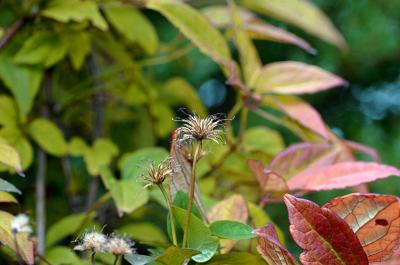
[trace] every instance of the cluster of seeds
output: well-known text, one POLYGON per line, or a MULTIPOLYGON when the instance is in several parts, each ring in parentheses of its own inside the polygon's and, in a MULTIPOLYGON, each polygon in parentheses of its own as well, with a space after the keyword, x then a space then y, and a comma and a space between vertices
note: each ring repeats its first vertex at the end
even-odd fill
POLYGON ((93 231, 89 231, 85 233, 79 241, 80 243, 74 247, 74 250, 79 251, 89 251, 94 253, 103 252, 107 252, 112 254, 115 256, 120 256, 134 253, 135 251, 134 247, 134 242, 123 236, 118 235, 114 233, 108 236, 100 232, 93 231))

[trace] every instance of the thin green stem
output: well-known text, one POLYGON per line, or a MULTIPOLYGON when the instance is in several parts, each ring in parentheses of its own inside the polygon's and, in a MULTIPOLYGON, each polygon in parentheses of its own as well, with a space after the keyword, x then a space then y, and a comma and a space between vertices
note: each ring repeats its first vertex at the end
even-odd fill
POLYGON ((113 265, 117 265, 118 263, 119 257, 121 257, 117 255, 116 257, 115 255, 115 259, 113 265))
POLYGON ((172 233, 172 238, 174 246, 177 246, 177 240, 175 223, 174 218, 172 207, 172 203, 171 199, 164 188, 162 184, 161 184, 159 185, 158 185, 167 203, 168 207, 170 220, 172 233))
POLYGON ((238 141, 241 141, 243 138, 245 130, 246 130, 248 118, 248 108, 244 107, 243 109, 242 107, 240 118, 240 123, 239 132, 238 141))
POLYGON ((96 252, 93 252, 91 255, 91 264, 93 265, 97 264, 95 262, 95 258, 96 252))
POLYGON ((202 141, 198 139, 196 146, 193 157, 190 187, 189 199, 187 213, 185 226, 184 230, 184 234, 183 238, 182 245, 183 248, 187 247, 187 242, 188 238, 191 214, 194 200, 195 189, 196 179, 196 168, 197 162, 200 156, 202 147, 202 141))

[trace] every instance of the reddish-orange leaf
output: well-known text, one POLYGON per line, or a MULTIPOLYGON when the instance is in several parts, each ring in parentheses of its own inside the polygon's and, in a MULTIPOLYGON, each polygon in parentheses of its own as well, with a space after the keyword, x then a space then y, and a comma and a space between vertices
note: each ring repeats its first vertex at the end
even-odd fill
POLYGON ((323 167, 310 169, 295 176, 288 181, 289 190, 312 190, 316 191, 323 190, 340 189, 349 187, 353 187, 360 184, 374 181, 378 179, 382 179, 391 176, 400 176, 400 170, 394 167, 373 162, 365 162, 356 161, 352 162, 342 162, 323 167))
POLYGON ((389 259, 393 254, 394 249, 399 246, 400 234, 400 205, 399 200, 396 196, 372 194, 356 194, 358 193, 336 198, 324 206, 332 210, 347 222, 360 241, 367 255, 370 262, 374 262, 383 261, 389 259))
POLYGON ((315 168, 319 168, 324 166, 333 164, 339 160, 340 160, 339 150, 334 148, 331 144, 321 144, 301 143, 292 145, 280 153, 271 161, 270 168, 271 170, 286 179, 289 179, 294 176, 308 169, 315 168))
POLYGON ((296 97, 286 96, 280 96, 278 97, 274 97, 278 106, 291 118, 300 123, 300 124, 323 137, 324 139, 329 140, 331 137, 331 133, 325 124, 320 115, 311 105, 304 101, 296 97))
POLYGON ((254 160, 250 160, 249 159, 248 164, 253 174, 254 174, 258 181, 260 185, 262 191, 266 192, 279 193, 284 193, 288 191, 288 187, 285 180, 282 177, 268 169, 264 167, 264 166, 260 161, 254 160))
POLYGON ((270 265, 297 265, 298 263, 290 252, 280 243, 275 229, 272 223, 270 223, 266 226, 255 230, 258 237, 258 242, 257 249, 258 251, 268 263, 270 265))
POLYGON ((299 260, 305 265, 313 265, 317 264, 332 265, 368 265, 368 259, 358 239, 346 222, 331 210, 327 208, 322 208, 310 201, 297 198, 291 195, 286 194, 284 198, 289 214, 290 227, 290 231, 294 240, 303 250, 299 260))

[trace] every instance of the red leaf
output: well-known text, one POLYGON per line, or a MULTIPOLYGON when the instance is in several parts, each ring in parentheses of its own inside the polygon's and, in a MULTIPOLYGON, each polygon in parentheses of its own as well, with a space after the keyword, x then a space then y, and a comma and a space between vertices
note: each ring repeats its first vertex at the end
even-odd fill
POLYGON ((325 264, 334 265, 368 265, 368 260, 358 239, 346 222, 328 208, 322 208, 310 201, 302 199, 297 199, 296 197, 286 194, 284 198, 289 214, 290 227, 290 231, 297 244, 304 250, 300 257, 300 261, 305 265, 325 264))
POLYGON ((399 246, 400 234, 400 203, 397 196, 372 194, 351 194, 346 196, 336 198, 324 206, 332 210, 347 222, 359 239, 367 255, 370 262, 375 262, 387 260, 393 255, 394 249, 399 246))
POLYGON ((366 154, 372 158, 375 162, 380 162, 380 157, 378 153, 375 149, 365 145, 355 142, 345 140, 344 142, 347 147, 349 148, 351 152, 360 152, 366 154))
POLYGON ((312 190, 316 191, 323 190, 339 189, 356 186, 357 185, 374 181, 378 179, 382 179, 391 176, 400 176, 400 171, 394 167, 373 162, 342 162, 320 168, 316 168, 310 169, 299 174, 289 180, 288 185, 290 190, 312 190))
POLYGON ((250 160, 249 159, 248 164, 253 174, 254 174, 258 181, 263 192, 269 192, 276 193, 274 192, 280 193, 284 193, 288 191, 288 187, 285 180, 282 177, 268 169, 264 167, 264 166, 260 161, 254 160, 250 160))
POLYGON ((274 227, 272 223, 270 223, 266 226, 255 230, 258 237, 258 242, 257 249, 258 251, 268 263, 270 265, 297 265, 298 263, 290 252, 280 243, 276 232, 274 227))

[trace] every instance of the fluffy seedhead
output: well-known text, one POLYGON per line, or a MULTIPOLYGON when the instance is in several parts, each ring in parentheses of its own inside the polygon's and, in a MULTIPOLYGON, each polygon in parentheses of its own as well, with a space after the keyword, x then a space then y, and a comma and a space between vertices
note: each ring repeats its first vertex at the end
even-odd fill
POLYGON ((177 120, 183 122, 182 126, 178 130, 178 141, 184 142, 196 140, 200 141, 205 140, 210 140, 216 143, 220 143, 224 142, 224 131, 223 120, 216 115, 212 115, 205 118, 201 118, 196 114, 192 114, 194 115, 189 115, 187 119, 177 120))
POLYGON ((153 162, 151 163, 150 164, 148 172, 146 176, 144 176, 144 179, 150 183, 147 185, 160 185, 164 182, 166 178, 172 174, 173 172, 168 162, 165 161, 160 163, 156 166, 153 162))
POLYGON ((14 234, 19 233, 25 232, 28 233, 32 233, 32 229, 29 223, 30 223, 29 218, 26 214, 19 214, 12 220, 11 225, 12 231, 14 234))
POLYGON ((107 236, 100 232, 92 231, 87 231, 89 232, 85 232, 81 239, 78 241, 80 242, 76 247, 75 245, 74 250, 79 251, 84 251, 99 252, 103 252, 107 250, 107 243, 108 241, 107 236))
POLYGON ((134 242, 127 238, 122 236, 119 236, 115 234, 113 234, 109 239, 107 243, 107 252, 108 252, 116 256, 120 256, 134 253, 135 251, 133 247, 134 246, 134 242))

